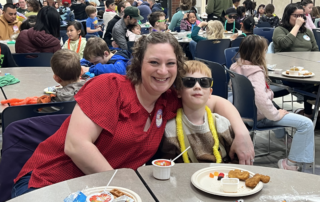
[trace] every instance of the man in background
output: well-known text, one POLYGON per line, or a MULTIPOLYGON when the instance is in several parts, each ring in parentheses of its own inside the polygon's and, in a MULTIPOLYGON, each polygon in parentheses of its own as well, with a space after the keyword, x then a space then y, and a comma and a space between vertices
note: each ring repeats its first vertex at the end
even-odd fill
POLYGON ((233 0, 208 0, 208 2, 206 8, 206 12, 208 15, 208 21, 213 20, 218 20, 222 22, 223 24, 225 21, 225 13, 228 8, 233 7, 233 0))
POLYGON ((0 40, 10 40, 12 35, 14 34, 18 34, 19 33, 19 29, 22 22, 18 20, 17 19, 17 11, 15 6, 11 3, 6 3, 8 4, 4 5, 3 14, 4 15, 0 16, 0 40))
POLYGON ((21 13, 22 14, 26 14, 24 13, 29 10, 27 8, 26 1, 24 0, 19 0, 19 9, 18 7, 17 12, 21 13))

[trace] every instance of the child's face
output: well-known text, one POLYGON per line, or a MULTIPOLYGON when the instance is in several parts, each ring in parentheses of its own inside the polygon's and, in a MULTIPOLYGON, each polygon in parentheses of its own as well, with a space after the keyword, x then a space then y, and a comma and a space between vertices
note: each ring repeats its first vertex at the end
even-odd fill
POLYGON ((74 26, 72 25, 68 27, 67 30, 67 36, 68 36, 70 40, 74 41, 78 39, 79 37, 80 32, 81 34, 81 30, 76 30, 74 26))
POLYGON ((95 13, 90 14, 90 18, 95 18, 97 15, 96 11, 95 13))
POLYGON ((191 24, 194 24, 196 21, 196 15, 193 13, 189 13, 188 20, 191 24))
MULTIPOLYGON (((212 88, 211 87, 207 88, 204 88, 200 86, 199 82, 196 82, 194 86, 190 88, 186 87, 183 85, 182 89, 179 91, 179 95, 180 95, 182 99, 183 107, 187 107, 196 110, 200 108, 205 106, 212 92, 212 88)), ((192 74, 191 73, 187 73, 184 77, 188 77, 199 78, 208 77, 208 76, 199 72, 196 72, 192 74)))
POLYGON ((48 6, 47 2, 45 0, 43 3, 43 6, 48 6))
POLYGON ((27 3, 27 8, 30 13, 31 11, 32 13, 33 9, 29 3, 27 3))
POLYGON ((113 3, 114 4, 109 5, 109 9, 113 10, 114 11, 116 7, 117 6, 113 3))
POLYGON ((102 64, 106 64, 107 63, 109 59, 108 59, 107 55, 106 55, 102 57, 100 56, 91 58, 89 61, 91 63, 95 65, 96 65, 100 63, 102 64))
POLYGON ((139 25, 137 26, 135 26, 132 31, 134 34, 141 35, 141 29, 139 25))
POLYGON ((236 14, 232 14, 230 15, 226 15, 227 22, 229 23, 233 23, 237 17, 237 15, 236 14))
POLYGON ((263 7, 260 7, 259 12, 260 14, 264 14, 265 10, 263 7))
POLYGON ((312 12, 313 4, 312 3, 310 4, 305 5, 307 6, 303 6, 304 9, 306 14, 310 14, 312 12))
POLYGON ((165 16, 160 16, 158 22, 154 23, 156 24, 154 25, 162 31, 167 29, 166 23, 165 20, 165 16))

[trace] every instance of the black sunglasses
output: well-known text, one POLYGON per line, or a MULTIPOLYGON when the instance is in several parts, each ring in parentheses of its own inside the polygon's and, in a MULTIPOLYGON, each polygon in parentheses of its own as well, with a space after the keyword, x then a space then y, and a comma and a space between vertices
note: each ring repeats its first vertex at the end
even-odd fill
POLYGON ((191 77, 184 77, 183 79, 182 77, 183 85, 187 88, 193 88, 195 85, 197 81, 201 87, 204 88, 208 88, 212 87, 213 83, 213 79, 208 77, 197 78, 191 77))
POLYGON ((231 15, 227 16, 231 19, 237 19, 237 15, 232 15, 234 16, 231 15))

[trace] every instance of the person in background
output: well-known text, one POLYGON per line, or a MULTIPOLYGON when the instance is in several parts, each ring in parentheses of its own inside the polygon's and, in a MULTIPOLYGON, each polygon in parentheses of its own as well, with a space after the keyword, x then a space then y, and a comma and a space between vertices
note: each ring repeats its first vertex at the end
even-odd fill
POLYGON ((114 0, 106 0, 105 3, 107 8, 105 13, 103 15, 103 20, 105 27, 104 31, 103 29, 103 34, 102 38, 104 38, 105 33, 109 22, 110 21, 113 19, 116 14, 115 10, 116 6, 114 2, 114 0))
POLYGON ((320 13, 317 7, 313 7, 312 10, 311 15, 314 22, 314 25, 317 27, 315 28, 319 28, 320 14, 320 13))
POLYGON ((24 21, 22 23, 20 27, 20 32, 24 30, 27 30, 35 26, 36 22, 37 16, 33 15, 31 16, 30 16, 24 21))
POLYGON ((145 19, 141 20, 141 23, 145 23, 148 19, 148 17, 152 12, 150 8, 149 3, 146 2, 148 1, 139 1, 137 2, 138 6, 137 8, 140 10, 140 15, 145 19))
POLYGON ((240 23, 236 22, 237 17, 237 13, 236 9, 233 8, 233 7, 226 9, 226 16, 225 14, 226 21, 224 23, 224 27, 225 31, 231 31, 233 33, 237 33, 240 28, 241 28, 240 23))
POLYGON ((88 0, 89 4, 95 7, 101 6, 100 5, 100 1, 98 0, 88 0))
POLYGON ((78 20, 84 20, 88 18, 88 17, 85 10, 87 6, 86 4, 81 1, 83 0, 77 0, 76 3, 73 3, 70 8, 73 12, 75 16, 75 19, 78 20))
POLYGON ((24 14, 26 14, 24 13, 29 10, 27 8, 26 1, 25 0, 19 0, 19 9, 18 7, 17 12, 24 14))
POLYGON ((0 16, 1 16, 3 12, 2 8, 3 10, 1 2, 0 4, 0 16))
POLYGON ((245 14, 246 10, 245 12, 245 7, 243 6, 238 6, 237 11, 237 17, 236 22, 241 23, 244 18, 247 16, 245 14))
POLYGON ((237 9, 238 8, 240 4, 240 0, 233 0, 233 8, 237 9))
POLYGON ((138 20, 142 20, 144 18, 138 13, 140 13, 138 8, 137 7, 129 6, 130 7, 126 7, 124 11, 124 17, 117 22, 114 26, 112 30, 112 35, 115 42, 119 47, 120 49, 124 50, 128 50, 126 37, 127 27, 127 26, 137 24, 138 20))
MULTIPOLYGON (((291 135, 293 136, 290 152, 287 158, 278 160, 278 168, 287 170, 298 171, 299 167, 298 163, 312 163, 314 160, 314 133, 313 124, 310 119, 300 115, 288 112, 282 109, 277 109, 272 102, 274 94, 268 84, 269 82, 268 71, 266 63, 266 52, 268 45, 265 39, 256 35, 251 35, 243 39, 238 51, 239 59, 230 68, 231 70, 248 78, 253 86, 255 104, 257 108, 257 127, 261 128, 266 127, 283 126, 296 128, 296 133, 291 135)), ((274 130, 275 136, 284 138, 285 134, 285 129, 278 130, 274 130)))
POLYGON ((251 1, 253 0, 245 0, 243 3, 244 8, 245 6, 246 12, 246 16, 253 16, 254 14, 255 9, 254 8, 254 2, 251 1))
POLYGON ((43 7, 48 6, 48 2, 45 0, 43 2, 43 7))
POLYGON ((50 6, 55 8, 56 2, 53 0, 47 0, 48 7, 49 6, 50 6))
POLYGON ((253 34, 253 30, 255 26, 255 21, 253 17, 252 16, 248 16, 250 17, 246 17, 242 22, 241 25, 241 29, 242 33, 240 34, 237 33, 231 36, 230 39, 232 41, 236 39, 237 38, 243 38, 245 37, 253 34))
POLYGON ((311 16, 312 9, 314 5, 312 1, 313 0, 301 0, 301 4, 303 7, 306 18, 306 20, 305 24, 306 28, 312 31, 312 29, 315 29, 316 27, 313 23, 311 16))
POLYGON ((80 58, 78 54, 73 51, 66 49, 62 49, 54 53, 51 59, 51 67, 54 74, 53 79, 63 87, 61 88, 56 88, 56 96, 51 98, 51 102, 62 102, 73 101, 74 97, 81 88, 85 83, 85 81, 80 81, 81 71, 82 71, 80 63, 80 58))
POLYGON ((158 11, 151 13, 148 17, 148 21, 149 21, 152 27, 152 30, 150 31, 154 32, 161 31, 165 31, 167 29, 165 17, 165 13, 160 11, 158 11))
POLYGON ((268 4, 265 9, 265 12, 266 14, 260 18, 259 23, 262 22, 268 22, 271 26, 272 27, 278 27, 279 23, 279 17, 274 14, 274 10, 275 10, 274 6, 272 4, 268 4))
POLYGON ((25 13, 25 16, 28 17, 32 15, 37 15, 40 9, 41 9, 38 0, 27 0, 27 6, 28 12, 25 13))
POLYGON ((42 8, 39 12, 37 16, 35 27, 25 30, 21 31, 16 41, 15 47, 16 53, 44 53, 46 52, 53 53, 61 49, 60 40, 60 15, 54 7, 48 6, 42 8))
POLYGON ((0 58, 1 58, 0 63, 0 68, 9 67, 17 67, 17 65, 14 59, 8 46, 2 43, 0 43, 0 55, 1 53, 0 58))
POLYGON ((88 34, 92 34, 97 36, 98 38, 99 36, 99 32, 101 32, 102 31, 100 26, 98 24, 98 20, 96 16, 97 16, 97 11, 95 7, 91 5, 88 5, 85 10, 88 17, 86 21, 86 30, 88 34))
POLYGON ((180 26, 180 30, 191 31, 193 30, 193 27, 201 23, 199 22, 201 21, 197 20, 195 11, 191 10, 187 13, 187 17, 181 21, 180 26))
POLYGON ((58 13, 59 12, 61 20, 61 24, 62 26, 66 26, 68 22, 70 22, 75 21, 75 17, 74 13, 70 10, 71 0, 62 0, 62 6, 57 9, 58 13))
POLYGON ((154 0, 148 0, 146 1, 150 4, 149 5, 152 12, 159 11, 163 11, 161 5, 161 3, 156 3, 156 1, 154 0))
POLYGON ((260 18, 261 17, 265 15, 265 6, 266 5, 263 4, 259 5, 259 6, 257 10, 255 15, 253 16, 259 20, 260 18))
POLYGON ((136 25, 129 25, 127 28, 126 38, 127 37, 128 37, 128 41, 134 41, 138 40, 139 37, 141 37, 141 28, 139 24, 134 24, 136 25))
POLYGON ((17 11, 15 6, 11 3, 8 3, 4 5, 3 14, 4 15, 0 16, 0 40, 10 40, 12 35, 20 33, 19 32, 19 28, 22 22, 17 19, 17 11))
POLYGON ((86 46, 86 39, 84 36, 84 32, 82 29, 81 23, 76 21, 72 21, 74 22, 69 22, 67 26, 67 35, 69 39, 66 41, 62 48, 63 49, 68 49, 73 51, 77 53, 80 57, 80 59, 82 59, 85 46, 86 46))
MULTIPOLYGON (((187 17, 187 13, 190 12, 190 11, 192 7, 192 1, 188 0, 181 0, 180 3, 180 11, 179 11, 173 15, 172 19, 171 20, 171 24, 170 22, 169 28, 171 31, 180 30, 180 26, 181 20, 182 20, 187 17)), ((197 20, 201 21, 201 20, 197 13, 196 14, 197 20)))
POLYGON ((193 59, 195 56, 196 46, 199 41, 215 39, 223 39, 224 37, 225 30, 222 23, 219 21, 214 21, 212 20, 208 22, 202 22, 197 26, 194 27, 191 34, 192 41, 189 42, 189 49, 193 59), (207 25, 206 32, 207 37, 202 37, 197 34, 200 32, 198 31, 207 25))
POLYGON ((116 43, 112 41, 112 31, 115 24, 122 18, 123 18, 125 8, 130 6, 131 4, 127 1, 123 1, 118 4, 118 11, 119 15, 115 15, 113 19, 108 23, 105 35, 104 34, 104 39, 110 49, 112 49, 113 48, 112 43, 116 43))
POLYGON ((208 21, 213 20, 218 20, 224 23, 225 21, 225 17, 223 16, 227 15, 225 13, 228 8, 233 7, 233 0, 208 0, 206 8, 206 12, 208 15, 208 21))
POLYGON ((83 72, 87 72, 94 73, 96 77, 101 74, 110 73, 116 73, 122 75, 126 75, 126 68, 131 55, 127 50, 119 50, 115 53, 111 53, 106 43, 100 38, 94 37, 89 39, 86 46, 84 50, 84 58, 80 61, 82 68, 83 72))

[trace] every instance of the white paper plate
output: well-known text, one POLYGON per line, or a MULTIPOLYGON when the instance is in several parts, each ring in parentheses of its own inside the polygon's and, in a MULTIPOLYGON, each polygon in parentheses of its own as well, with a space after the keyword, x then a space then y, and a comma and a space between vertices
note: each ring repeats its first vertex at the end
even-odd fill
POLYGON ((233 32, 229 31, 225 32, 223 33, 225 34, 233 34, 233 32))
MULTIPOLYGON (((112 186, 108 186, 106 190, 109 191, 111 191, 113 189, 117 189, 133 197, 134 201, 137 202, 142 202, 142 200, 138 194, 131 190, 125 188, 112 186)), ((83 190, 82 189, 82 193, 83 193, 87 196, 91 195, 91 194, 103 192, 105 188, 105 186, 101 186, 103 187, 96 187, 83 190)))
POLYGON ((282 74, 284 76, 290 77, 301 78, 305 78, 312 77, 316 74, 312 73, 311 75, 295 75, 297 76, 286 74, 286 71, 283 71, 282 74))
MULTIPOLYGON (((48 87, 44 89, 44 93, 49 94, 56 94, 56 92, 48 89, 50 88, 54 88, 52 87, 48 87)), ((57 89, 58 88, 62 88, 62 86, 60 85, 56 85, 58 86, 53 86, 57 89)))
POLYGON ((210 167, 202 169, 196 172, 192 175, 191 180, 192 184, 197 188, 205 192, 216 195, 220 196, 233 197, 239 197, 251 195, 256 193, 260 191, 263 187, 263 183, 259 182, 257 186, 253 189, 246 187, 244 181, 240 181, 239 184, 238 192, 236 193, 226 193, 221 190, 222 186, 221 185, 221 181, 218 181, 216 175, 214 178, 210 178, 209 175, 211 173, 217 172, 226 174, 225 175, 225 179, 227 176, 229 171, 232 170, 238 169, 243 171, 247 171, 250 173, 250 177, 252 177, 256 174, 247 170, 234 167, 224 166, 217 166, 213 167, 210 167))

